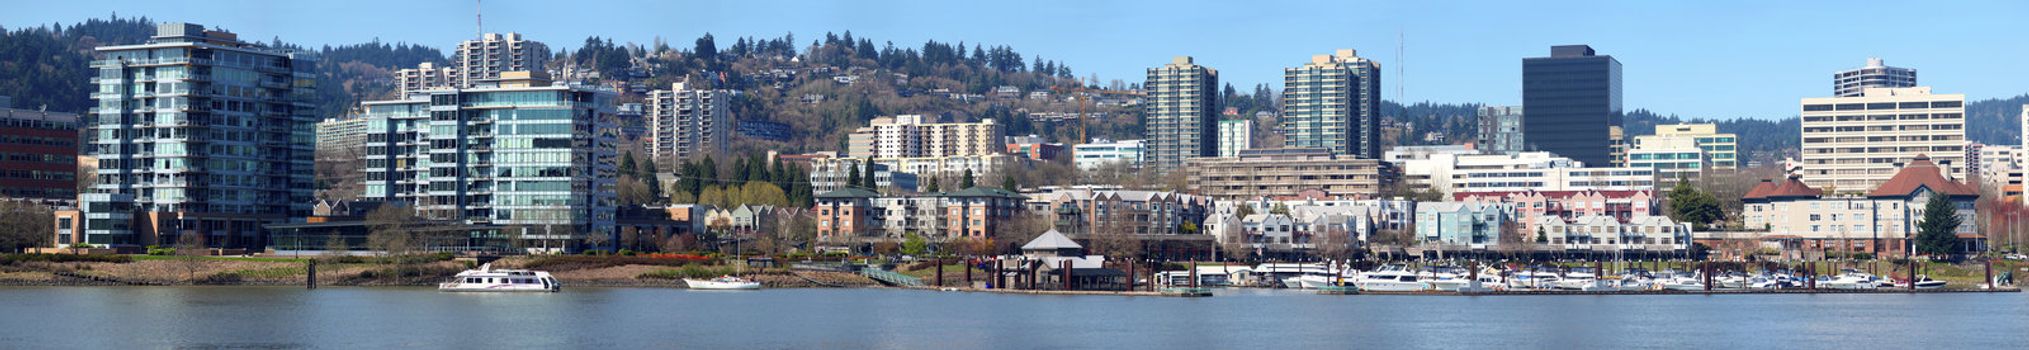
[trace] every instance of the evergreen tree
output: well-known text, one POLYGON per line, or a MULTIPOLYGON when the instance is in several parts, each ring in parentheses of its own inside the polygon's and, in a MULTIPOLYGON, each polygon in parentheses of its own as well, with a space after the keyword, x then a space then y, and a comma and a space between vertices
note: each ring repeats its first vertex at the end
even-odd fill
POLYGON ((689 196, 694 196, 698 194, 701 189, 701 173, 697 165, 686 159, 681 162, 678 168, 678 177, 676 185, 677 190, 689 196))
POLYGON ((1680 179, 1667 196, 1670 202, 1670 217, 1678 221, 1691 223, 1699 227, 1724 219, 1724 213, 1715 197, 1692 186, 1686 181, 1680 179))
POLYGON ((1001 176, 1002 182, 1002 188, 1010 192, 1019 192, 1019 186, 1014 178, 1010 176, 1001 176))
POLYGON ((1934 256, 1947 256, 1955 253, 1958 242, 1955 232, 1962 223, 1954 203, 1949 199, 1947 194, 1936 192, 1931 192, 1931 197, 1925 206, 1922 221, 1918 223, 1919 232, 1916 238, 1916 249, 1918 253, 1934 256))
POLYGON ((976 186, 973 172, 969 169, 965 169, 962 175, 959 190, 969 189, 976 186))
POLYGON ((867 189, 877 189, 877 173, 874 167, 874 161, 871 157, 862 162, 862 169, 863 175, 860 179, 864 182, 859 185, 867 189))
POLYGON ((860 167, 855 167, 845 164, 846 167, 850 168, 846 182, 844 187, 850 188, 861 187, 862 183, 862 172, 860 167))
POLYGON ((1539 226, 1534 241, 1539 244, 1547 244, 1548 242, 1546 231, 1544 227, 1539 226))
POLYGON ((699 175, 701 184, 705 186, 717 186, 721 184, 721 179, 718 172, 718 166, 711 156, 706 155, 700 163, 699 175))
POLYGON ((636 159, 633 153, 630 151, 624 153, 621 163, 619 165, 619 173, 626 176, 636 176, 637 172, 637 168, 636 159))
POLYGON ((941 190, 938 177, 933 175, 929 180, 925 188, 925 192, 934 193, 941 192, 941 190))

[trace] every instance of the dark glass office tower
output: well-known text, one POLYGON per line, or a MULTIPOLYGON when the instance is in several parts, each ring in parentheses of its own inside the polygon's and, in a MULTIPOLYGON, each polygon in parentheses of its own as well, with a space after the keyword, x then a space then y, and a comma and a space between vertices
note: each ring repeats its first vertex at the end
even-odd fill
POLYGON ((1612 163, 1611 151, 1613 140, 1611 130, 1622 125, 1621 64, 1611 56, 1598 55, 1587 45, 1552 46, 1551 57, 1523 58, 1523 136, 1532 149, 1550 152, 1583 162, 1588 166, 1607 166, 1612 163))

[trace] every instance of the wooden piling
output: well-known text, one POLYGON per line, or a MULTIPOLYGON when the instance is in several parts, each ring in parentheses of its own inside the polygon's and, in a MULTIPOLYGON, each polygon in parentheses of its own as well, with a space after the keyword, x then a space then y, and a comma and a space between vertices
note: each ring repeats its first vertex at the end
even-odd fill
POLYGON ((1985 275, 1984 283, 1988 289, 1994 289, 1999 287, 1994 281, 1992 258, 1984 259, 1983 260, 1985 275))
POLYGON ((1126 275, 1127 283, 1122 290, 1125 291, 1133 291, 1136 285, 1137 280, 1137 276, 1135 272, 1135 264, 1130 260, 1127 264, 1127 271, 1126 275))
POLYGON ((1192 288, 1198 288, 1199 279, 1197 275, 1197 261, 1192 261, 1190 266, 1189 277, 1190 278, 1189 285, 1192 288))
POLYGON ((936 259, 934 264, 936 265, 936 275, 935 286, 940 287, 944 287, 944 269, 943 267, 944 263, 943 259, 936 259))
POLYGON ((315 289, 317 285, 317 259, 311 259, 307 261, 306 271, 307 269, 306 288, 309 289, 315 289))
POLYGON ((1063 290, 1069 291, 1074 289, 1075 291, 1073 281, 1074 277, 1073 272, 1074 268, 1073 261, 1068 259, 1062 261, 1059 267, 1063 272, 1063 290))

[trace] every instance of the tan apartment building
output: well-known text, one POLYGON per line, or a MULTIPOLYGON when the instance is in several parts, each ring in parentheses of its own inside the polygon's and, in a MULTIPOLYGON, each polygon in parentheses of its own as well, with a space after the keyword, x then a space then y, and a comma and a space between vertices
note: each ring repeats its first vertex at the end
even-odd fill
POLYGON ((1964 94, 1933 94, 1930 87, 1867 88, 1857 97, 1805 98, 1801 100, 1801 174, 1805 183, 1831 192, 1856 193, 1877 187, 1896 173, 1898 168, 1920 156, 1927 156, 1952 178, 1965 178, 1965 141, 1964 94))
POLYGON ((1196 64, 1191 56, 1177 56, 1169 64, 1147 69, 1147 77, 1143 87, 1147 95, 1145 104, 1146 160, 1158 171, 1174 170, 1191 158, 1216 156, 1217 150, 1217 125, 1220 108, 1217 94, 1219 87, 1217 70, 1196 64))
POLYGON ((1235 157, 1199 158, 1186 161, 1190 191, 1216 199, 1247 199, 1265 197, 1294 197, 1307 190, 1319 190, 1329 195, 1368 198, 1377 197, 1388 180, 1384 174, 1393 170, 1381 160, 1334 155, 1322 148, 1277 148, 1245 150, 1235 157))
POLYGON ((733 133, 733 124, 729 102, 732 94, 731 90, 701 88, 679 81, 666 90, 660 89, 652 91, 648 95, 646 116, 649 130, 649 151, 660 164, 674 164, 678 161, 701 159, 706 156, 723 154, 728 151, 733 133))

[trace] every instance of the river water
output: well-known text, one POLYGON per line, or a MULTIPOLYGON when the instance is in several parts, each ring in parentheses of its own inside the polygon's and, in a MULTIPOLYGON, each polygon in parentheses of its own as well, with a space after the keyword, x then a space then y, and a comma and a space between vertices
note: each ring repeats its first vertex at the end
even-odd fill
POLYGON ((1323 296, 1290 291, 1229 289, 1211 298, 1040 296, 877 289, 789 289, 748 292, 712 292, 643 288, 570 288, 555 294, 453 294, 418 288, 148 287, 0 287, 0 349, 74 348, 121 349, 144 348, 275 349, 314 348, 524 348, 1001 349, 1122 348, 1170 349, 1411 348, 1638 349, 1725 348, 1888 348, 2019 349, 2029 345, 2029 296, 2022 293, 1657 296, 1323 296))

